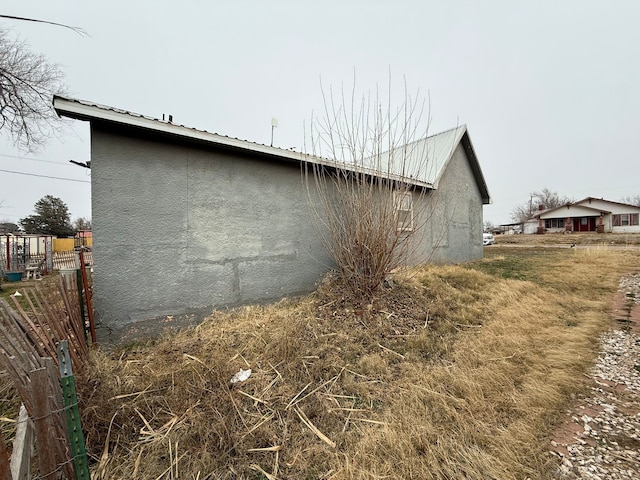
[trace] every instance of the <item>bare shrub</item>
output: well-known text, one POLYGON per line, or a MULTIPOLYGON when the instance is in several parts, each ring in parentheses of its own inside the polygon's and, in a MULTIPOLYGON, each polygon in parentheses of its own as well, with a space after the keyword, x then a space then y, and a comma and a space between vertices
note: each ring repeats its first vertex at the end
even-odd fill
POLYGON ((324 245, 336 264, 346 288, 358 300, 368 302, 392 271, 407 262, 416 244, 414 237, 420 233, 429 216, 423 197, 428 196, 432 186, 427 180, 429 168, 433 168, 428 159, 427 143, 421 140, 427 137, 429 117, 424 115, 427 102, 408 95, 405 85, 403 98, 398 107, 391 106, 391 86, 385 96, 378 91, 364 95, 359 100, 354 87, 348 97, 342 88, 337 99, 331 87, 327 93, 323 87, 324 117, 312 120, 310 136, 310 149, 315 159, 305 164, 304 176, 312 212, 324 245))

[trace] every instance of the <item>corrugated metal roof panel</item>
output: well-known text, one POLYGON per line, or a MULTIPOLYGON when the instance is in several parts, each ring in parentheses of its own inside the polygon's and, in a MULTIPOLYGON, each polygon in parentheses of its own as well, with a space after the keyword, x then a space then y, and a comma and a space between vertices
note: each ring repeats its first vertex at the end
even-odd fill
POLYGON ((373 154, 362 161, 362 165, 369 170, 385 173, 389 173, 396 177, 418 181, 423 184, 435 187, 454 150, 461 140, 463 135, 466 131, 466 126, 461 126, 444 132, 411 142, 405 145, 400 145, 382 152, 373 154))
MULTIPOLYGON (((467 130, 465 125, 401 146, 365 159, 358 165, 337 162, 331 159, 306 154, 292 150, 287 150, 172 123, 121 109, 82 100, 55 96, 52 102, 57 114, 83 120, 97 120, 150 130, 168 135, 186 138, 199 142, 214 144, 227 148, 246 151, 288 161, 312 163, 334 168, 339 168, 361 172, 374 176, 389 178, 422 187, 435 188, 455 149, 462 140, 467 130)), ((467 139, 467 154, 482 194, 483 203, 489 203, 490 198, 472 146, 467 139)))
POLYGON ((232 142, 237 146, 241 146, 238 142, 248 149, 252 146, 264 147, 273 153, 286 155, 292 152, 297 154, 296 159, 300 160, 301 153, 294 150, 287 150, 258 143, 190 127, 125 110, 79 99, 75 99, 59 96, 54 96, 53 103, 54 109, 60 114, 74 118, 88 120, 97 119, 155 130, 186 137, 218 143, 232 142))

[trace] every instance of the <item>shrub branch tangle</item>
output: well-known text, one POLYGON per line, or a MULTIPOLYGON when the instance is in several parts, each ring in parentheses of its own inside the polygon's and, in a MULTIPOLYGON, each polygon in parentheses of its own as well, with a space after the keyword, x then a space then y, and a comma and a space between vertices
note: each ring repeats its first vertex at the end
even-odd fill
POLYGON ((369 302, 391 271, 409 262, 416 244, 415 237, 421 235, 433 209, 433 202, 421 201, 431 191, 425 186, 415 186, 417 175, 431 167, 425 142, 418 141, 426 138, 428 129, 423 120, 426 102, 408 96, 405 88, 403 101, 397 109, 391 106, 391 88, 384 100, 379 94, 363 96, 359 101, 354 89, 348 98, 342 89, 337 103, 332 90, 322 92, 324 103, 324 118, 311 120, 311 153, 321 161, 306 164, 305 179, 311 210, 323 243, 336 264, 346 288, 358 301, 369 302))

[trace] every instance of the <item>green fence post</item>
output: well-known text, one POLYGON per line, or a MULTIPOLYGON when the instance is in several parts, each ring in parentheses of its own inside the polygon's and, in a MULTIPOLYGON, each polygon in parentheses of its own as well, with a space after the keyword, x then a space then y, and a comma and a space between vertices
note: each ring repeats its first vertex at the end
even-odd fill
POLYGON ((75 380, 72 371, 71 359, 70 359, 67 340, 63 340, 59 342, 57 350, 58 355, 62 389, 64 400, 70 447, 73 458, 74 469, 78 480, 90 480, 90 476, 87 463, 87 458, 84 438, 82 430, 75 385, 75 380))

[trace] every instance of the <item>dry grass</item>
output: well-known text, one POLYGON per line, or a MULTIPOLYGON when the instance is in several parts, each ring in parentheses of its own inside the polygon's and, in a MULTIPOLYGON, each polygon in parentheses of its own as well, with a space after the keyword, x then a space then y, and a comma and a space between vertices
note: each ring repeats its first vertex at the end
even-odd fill
POLYGON ((7 443, 15 436, 16 424, 20 403, 20 399, 8 375, 5 371, 0 371, 0 434, 7 443))
POLYGON ((585 233, 573 233, 569 234, 557 233, 549 233, 541 235, 495 235, 495 240, 497 244, 515 244, 538 245, 570 244, 575 243, 578 245, 636 245, 640 244, 640 234, 605 233, 601 234, 590 232, 585 233))
POLYGON ((608 326, 608 308, 620 274, 640 264, 636 255, 599 249, 589 251, 546 249, 529 264, 530 251, 495 248, 487 249, 487 258, 470 266, 425 267, 388 289, 364 309, 354 308, 336 279, 327 278, 314 295, 262 307, 249 307, 214 315, 197 328, 146 343, 134 344, 112 352, 96 352, 88 376, 79 381, 84 427, 96 478, 185 479, 329 479, 378 479, 549 478, 555 463, 546 451, 554 422, 573 394, 582 388, 582 375, 595 357, 597 336, 608 326), (502 278, 515 265, 527 270, 528 281, 502 278), (253 369, 248 381, 231 385, 230 378, 240 369, 253 369))

